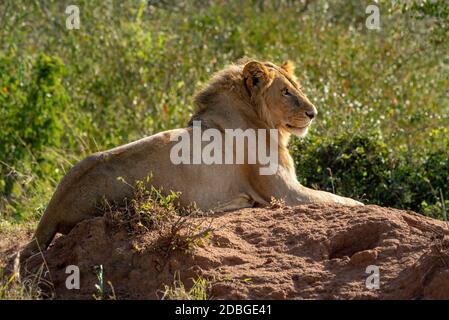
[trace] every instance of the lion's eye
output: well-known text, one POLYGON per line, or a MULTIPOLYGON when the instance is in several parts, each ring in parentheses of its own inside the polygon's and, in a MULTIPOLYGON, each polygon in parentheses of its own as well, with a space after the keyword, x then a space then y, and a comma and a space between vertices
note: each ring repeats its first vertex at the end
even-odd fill
POLYGON ((292 95, 291 94, 287 88, 283 90, 283 94, 286 96, 292 95))

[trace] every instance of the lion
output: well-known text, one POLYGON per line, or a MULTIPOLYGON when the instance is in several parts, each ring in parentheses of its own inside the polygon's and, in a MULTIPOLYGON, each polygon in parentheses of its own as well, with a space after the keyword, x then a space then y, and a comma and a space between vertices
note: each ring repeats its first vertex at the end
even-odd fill
POLYGON ((291 135, 304 137, 317 114, 317 110, 302 91, 294 74, 294 66, 290 61, 279 66, 274 63, 245 59, 232 64, 215 74, 212 78, 193 98, 197 109, 187 127, 162 132, 125 145, 91 155, 74 166, 60 182, 39 223, 32 240, 21 253, 25 257, 38 250, 46 250, 56 233, 67 234, 76 224, 97 214, 96 206, 104 199, 113 202, 119 202, 133 195, 132 182, 142 181, 151 173, 151 186, 165 190, 180 191, 179 206, 188 206, 193 203, 199 208, 205 210, 224 211, 269 204, 272 199, 282 199, 286 205, 296 205, 306 203, 334 203, 353 206, 364 205, 357 201, 330 193, 307 188, 298 182, 293 160, 287 148, 291 135), (272 175, 260 175, 260 163, 227 165, 213 164, 173 164, 170 158, 171 150, 180 135, 192 135, 192 121, 201 121, 203 128, 215 128, 222 132, 226 129, 277 129, 278 168, 272 175), (124 179, 128 184, 119 181, 118 177, 124 179))

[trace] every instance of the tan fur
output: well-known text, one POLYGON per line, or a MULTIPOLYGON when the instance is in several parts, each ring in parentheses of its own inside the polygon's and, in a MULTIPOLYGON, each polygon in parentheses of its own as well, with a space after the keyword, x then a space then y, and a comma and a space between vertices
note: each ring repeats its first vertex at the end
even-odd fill
POLYGON ((229 210, 251 206, 256 203, 265 204, 269 203, 272 197, 284 199, 288 206, 307 202, 328 203, 338 203, 350 205, 362 205, 359 202, 324 192, 309 189, 299 184, 296 177, 293 161, 287 149, 288 141, 292 133, 301 136, 305 134, 311 121, 305 112, 316 114, 316 110, 301 90, 293 74, 293 65, 289 63, 279 67, 269 62, 261 62, 253 60, 244 60, 215 74, 209 82, 193 99, 198 108, 191 121, 201 120, 203 128, 216 128, 222 131, 227 128, 279 129, 279 167, 276 174, 263 176, 259 174, 259 164, 225 165, 174 165, 170 160, 170 149, 176 142, 170 141, 169 137, 192 131, 191 127, 163 132, 114 149, 92 155, 72 168, 61 182, 51 200, 40 222, 33 239, 24 252, 25 257, 40 247, 45 250, 57 232, 67 233, 79 222, 98 214, 96 206, 104 196, 109 201, 121 202, 124 198, 132 196, 132 187, 117 180, 120 176, 131 185, 137 180, 144 180, 151 172, 153 175, 152 184, 160 189, 181 191, 180 205, 185 206, 195 202, 200 209, 229 210))

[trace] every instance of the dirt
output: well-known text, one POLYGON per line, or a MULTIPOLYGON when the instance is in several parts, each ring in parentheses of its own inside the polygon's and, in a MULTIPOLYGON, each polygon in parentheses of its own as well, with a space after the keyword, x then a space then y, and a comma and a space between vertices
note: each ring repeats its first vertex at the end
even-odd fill
MULTIPOLYGON (((206 234, 189 249, 167 247, 167 238, 156 230, 136 234, 111 222, 109 218, 99 217, 78 224, 69 235, 59 237, 44 254, 48 277, 54 285, 54 294, 57 299, 90 299, 97 290, 99 265, 103 265, 104 295, 111 296, 113 291, 117 299, 160 299, 163 295, 165 285, 172 286, 175 277, 182 281, 188 289, 199 276, 207 280, 207 295, 213 299, 449 299, 449 224, 425 217, 415 213, 371 205, 355 208, 337 206, 301 205, 296 207, 277 206, 270 208, 256 208, 216 214, 208 218, 192 218, 195 224, 207 225, 211 221, 212 232, 206 234), (65 285, 67 277, 66 268, 71 264, 80 268, 80 289, 68 290, 65 285), (374 276, 377 268, 379 277, 378 288, 374 276)), ((29 262, 30 269, 42 262, 42 257, 34 257, 29 262)))
POLYGON ((32 223, 23 223, 19 225, 14 225, 4 223, 6 224, 0 224, 0 271, 7 266, 9 261, 14 254, 18 251, 20 247, 24 246, 29 240, 31 238, 36 225, 32 223))

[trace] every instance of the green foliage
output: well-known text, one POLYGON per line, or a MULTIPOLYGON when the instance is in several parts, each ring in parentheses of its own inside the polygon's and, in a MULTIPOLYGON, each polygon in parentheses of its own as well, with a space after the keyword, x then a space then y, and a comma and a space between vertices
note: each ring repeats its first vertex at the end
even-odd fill
POLYGON ((433 1, 429 0, 421 1, 416 1, 416 0, 411 3, 404 3, 402 6, 402 13, 410 13, 414 19, 430 21, 431 37, 431 41, 440 43, 448 40, 449 34, 449 2, 445 1, 433 1))
POLYGON ((439 187, 447 200, 447 173, 444 166, 448 133, 440 131, 449 124, 448 81, 447 3, 443 1, 379 1, 381 16, 381 31, 372 31, 365 28, 365 8, 371 1, 318 0, 309 2, 284 0, 274 1, 187 1, 81 0, 76 3, 80 9, 80 30, 70 30, 65 27, 66 18, 65 9, 72 2, 63 0, 33 1, 2 0, 0 4, 0 185, 0 218, 18 221, 39 218, 58 182, 68 168, 88 154, 122 144, 162 130, 184 126, 193 112, 191 97, 211 75, 225 65, 245 55, 277 62, 290 59, 297 65, 297 73, 306 93, 319 110, 318 118, 310 133, 311 144, 318 136, 324 145, 301 147, 321 157, 321 179, 309 174, 302 181, 331 190, 330 181, 324 181, 330 164, 336 191, 381 204, 412 208, 428 214, 443 211, 439 187), (362 138, 347 145, 343 133, 378 131, 383 139, 362 138), (419 175, 430 180, 430 185, 422 185, 419 175), (326 154, 325 144, 333 156, 326 154))
POLYGON ((114 288, 111 282, 107 281, 108 286, 109 284, 110 293, 108 296, 106 293, 105 282, 103 265, 99 265, 94 267, 97 278, 97 283, 95 284, 96 292, 91 296, 96 300, 116 300, 116 297, 114 288))
MULTIPOLYGON (((194 205, 187 207, 180 207, 179 202, 180 192, 176 192, 155 188, 151 183, 151 175, 143 181, 136 181, 134 185, 127 183, 121 176, 117 179, 134 190, 133 195, 131 199, 126 199, 125 205, 121 206, 107 201, 103 201, 102 210, 107 219, 113 223, 116 227, 125 227, 129 235, 137 235, 150 232, 157 232, 160 238, 157 242, 157 249, 167 255, 176 251, 181 251, 185 253, 191 253, 199 246, 204 246, 208 241, 214 229, 211 227, 212 219, 203 220, 199 222, 194 218, 201 216, 204 217, 207 213, 200 210, 194 205)), ((132 248, 138 252, 144 250, 136 242, 132 248)))
MULTIPOLYGON (((145 228, 145 230, 160 229, 163 224, 173 215, 179 215, 179 210, 178 201, 180 196, 180 192, 169 191, 155 188, 151 183, 151 176, 148 176, 145 181, 135 181, 134 194, 130 202, 130 206, 127 211, 128 215, 132 216, 132 218, 128 217, 129 221, 134 222, 134 229, 139 228, 145 228)), ((120 181, 123 178, 119 178, 120 181)), ((127 183, 124 180, 123 183, 127 183)))
POLYGON ((66 94, 61 82, 64 70, 63 63, 59 58, 46 56, 45 54, 40 54, 32 70, 32 75, 26 102, 15 118, 20 126, 16 128, 16 133, 19 133, 24 144, 36 152, 40 152, 47 146, 55 146, 59 145, 62 132, 61 124, 59 120, 64 111, 66 104, 66 94))
POLYGON ((0 169, 0 178, 3 182, 3 194, 7 196, 11 194, 14 181, 15 167, 20 161, 33 159, 38 162, 42 161, 41 152, 47 147, 54 147, 59 145, 62 132, 62 128, 60 120, 66 104, 67 97, 62 82, 64 69, 62 61, 58 58, 48 56, 40 53, 31 69, 31 74, 29 81, 25 82, 22 65, 11 58, 0 58, 0 67, 2 90, 0 97, 2 126, 6 129, 0 137, 0 160, 3 165, 0 169), (19 73, 13 71, 16 67, 19 73))
POLYGON ((353 136, 347 135, 344 135, 331 139, 326 140, 317 138, 313 141, 300 143, 296 152, 297 166, 298 174, 303 183, 307 185, 317 186, 318 188, 340 193, 352 197, 358 197, 362 198, 368 196, 374 199, 378 199, 380 195, 387 193, 389 181, 391 174, 388 170, 390 169, 392 164, 388 150, 383 142, 379 141, 377 136, 371 136, 357 135, 353 136))
POLYGON ((161 298, 163 300, 206 300, 210 299, 208 295, 211 285, 206 279, 199 275, 196 279, 192 278, 191 280, 193 284, 190 289, 186 289, 184 283, 180 280, 180 276, 179 272, 175 272, 173 286, 164 285, 163 294, 161 298))
POLYGON ((380 134, 375 132, 364 133, 345 133, 338 137, 321 139, 312 137, 293 145, 293 154, 296 160, 299 179, 305 184, 320 189, 359 199, 364 202, 412 210, 440 219, 446 219, 446 213, 445 209, 448 205, 449 191, 449 158, 448 149, 436 150, 419 158, 414 158, 387 145, 380 134))

